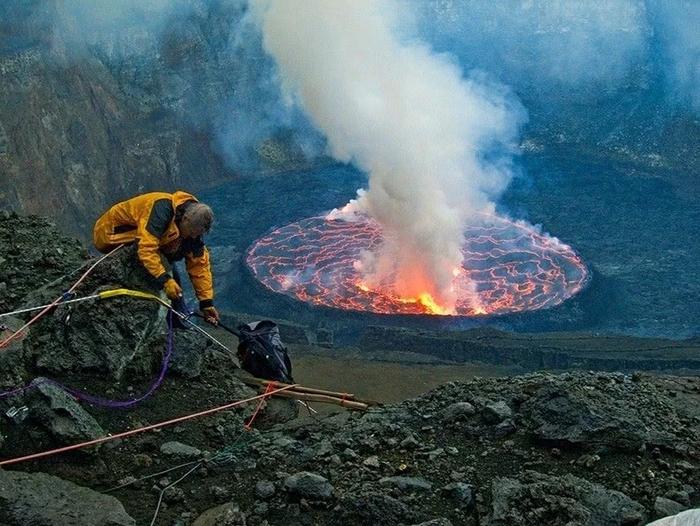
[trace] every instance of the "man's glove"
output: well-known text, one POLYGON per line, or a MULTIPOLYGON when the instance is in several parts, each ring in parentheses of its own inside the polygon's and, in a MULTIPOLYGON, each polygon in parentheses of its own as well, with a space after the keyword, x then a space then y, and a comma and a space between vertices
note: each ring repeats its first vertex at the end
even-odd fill
POLYGON ((173 278, 169 278, 164 284, 163 288, 165 292, 169 299, 174 300, 182 296, 182 289, 173 278))
POLYGON ((202 308, 202 312, 207 322, 213 325, 218 325, 220 320, 219 314, 215 307, 211 306, 202 308))

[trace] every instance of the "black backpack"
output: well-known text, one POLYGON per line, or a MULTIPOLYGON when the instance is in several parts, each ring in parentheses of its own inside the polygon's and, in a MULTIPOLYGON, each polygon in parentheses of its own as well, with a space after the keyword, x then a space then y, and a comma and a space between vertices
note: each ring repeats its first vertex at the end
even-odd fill
POLYGON ((292 367, 287 348, 282 342, 277 325, 269 320, 265 320, 246 324, 240 324, 237 329, 239 340, 237 354, 242 368, 249 373, 258 378, 286 383, 294 383, 292 376, 292 367))

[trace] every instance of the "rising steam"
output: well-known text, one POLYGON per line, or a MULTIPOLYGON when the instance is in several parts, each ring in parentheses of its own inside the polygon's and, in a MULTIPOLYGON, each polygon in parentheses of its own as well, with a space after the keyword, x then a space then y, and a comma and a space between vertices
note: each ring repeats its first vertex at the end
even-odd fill
POLYGON ((492 210, 494 200, 505 188, 510 178, 509 164, 503 154, 514 139, 523 116, 521 108, 505 92, 475 78, 466 78, 449 56, 435 54, 424 43, 403 41, 391 30, 391 3, 368 0, 261 0, 254 3, 259 12, 265 48, 278 63, 286 93, 305 110, 313 122, 327 137, 331 154, 340 161, 354 163, 369 174, 369 186, 349 208, 369 214, 381 223, 387 242, 361 263, 369 286, 393 279, 394 291, 403 297, 418 297, 426 292, 443 306, 454 307, 455 295, 451 288, 455 270, 461 268, 464 225, 475 213, 492 210))

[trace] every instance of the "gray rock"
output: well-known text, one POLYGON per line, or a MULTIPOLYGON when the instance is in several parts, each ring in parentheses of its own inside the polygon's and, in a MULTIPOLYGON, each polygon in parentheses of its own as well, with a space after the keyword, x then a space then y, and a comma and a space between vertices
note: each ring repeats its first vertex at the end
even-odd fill
POLYGON ((517 429, 515 424, 512 419, 508 419, 503 421, 496 425, 494 429, 494 433, 496 437, 501 438, 513 434, 517 429))
POLYGON ((451 483, 443 487, 443 491, 447 493, 450 497, 462 507, 467 508, 471 507, 474 502, 474 489, 471 485, 461 482, 454 482, 456 483, 451 483))
POLYGON ((688 491, 680 490, 673 490, 668 492, 663 496, 667 498, 689 507, 690 505, 690 494, 688 491))
POLYGON ((660 518, 668 516, 675 515, 687 509, 687 506, 673 500, 667 498, 661 497, 656 497, 654 504, 654 510, 655 518, 660 518))
POLYGON ((161 445, 160 450, 161 453, 167 456, 176 457, 184 459, 190 459, 194 460, 202 457, 202 451, 196 448, 176 441, 170 441, 161 445))
POLYGON ((134 526, 135 522, 126 512, 120 502, 114 498, 43 473, 26 473, 0 470, 0 523, 4 526, 84 526, 88 516, 90 526, 134 526))
POLYGON ((403 439, 399 444, 401 448, 406 449, 415 449, 419 447, 420 445, 419 441, 417 440, 413 434, 412 434, 403 439))
POLYGON ((174 346, 170 364, 170 369, 174 372, 186 378, 195 378, 200 377, 205 351, 210 343, 203 335, 193 330, 183 331, 179 330, 174 333, 174 346))
POLYGON ((256 482, 255 491, 257 497, 263 499, 267 499, 271 497, 275 494, 275 486, 273 482, 266 480, 256 482))
POLYGON ((445 408, 440 414, 442 420, 449 423, 464 420, 476 414, 476 410, 472 404, 465 401, 454 403, 445 408))
POLYGON ((653 392, 644 392, 644 386, 634 383, 625 386, 626 390, 614 393, 607 392, 582 384, 583 380, 577 382, 563 383, 548 383, 538 388, 534 395, 520 406, 520 413, 525 426, 535 438, 550 441, 563 441, 575 444, 603 444, 612 448, 636 452, 646 443, 665 444, 674 444, 673 435, 668 431, 680 427, 671 407, 663 407, 659 398, 653 392), (653 409, 649 408, 649 399, 653 394, 656 398, 653 409))
POLYGON ((486 404, 482 411, 482 415, 485 421, 490 424, 497 424, 505 420, 512 418, 513 414, 509 406, 503 401, 499 401, 497 402, 491 402, 486 404))
POLYGON ((246 516, 235 503, 227 503, 208 510, 201 514, 192 524, 192 526, 246 526, 246 516))
POLYGON ((284 487, 286 491, 304 498, 313 499, 327 499, 332 496, 334 489, 328 480, 317 474, 309 472, 300 472, 286 478, 284 482, 284 487))
POLYGON ((185 493, 183 489, 176 486, 172 487, 169 487, 163 491, 163 501, 167 503, 174 503, 181 502, 185 500, 185 493))
POLYGON ((44 378, 38 377, 31 383, 37 386, 30 394, 27 402, 31 419, 41 424, 54 438, 64 443, 74 443, 79 441, 100 438, 106 434, 94 418, 77 403, 74 398, 67 393, 61 388, 44 378))
POLYGON ((371 468, 376 469, 380 467, 380 463, 378 457, 376 456, 373 456, 369 457, 363 461, 363 465, 371 468))
MULTIPOLYGON (((39 330, 31 331, 27 340, 36 366, 42 369, 57 373, 78 372, 86 371, 107 376, 117 380, 121 379, 127 369, 145 378, 153 376, 154 356, 165 351, 166 341, 162 334, 166 331, 165 311, 155 303, 124 296, 89 304, 80 303, 71 306, 69 321, 65 321, 68 308, 63 307, 52 317, 43 320, 39 330)), ((160 288, 138 262, 134 246, 123 248, 110 258, 103 261, 83 284, 81 294, 88 295, 111 288, 124 287, 160 294, 160 288)), ((27 303, 44 302, 55 297, 69 282, 67 281, 38 290, 26 298, 27 303)))
POLYGON ((414 526, 452 526, 452 522, 446 518, 437 518, 428 521, 413 525, 414 526))
POLYGON ((327 456, 332 454, 334 450, 332 443, 329 439, 323 439, 319 444, 315 451, 315 456, 322 457, 327 456))
POLYGON ((385 477, 379 480, 380 484, 395 487, 403 491, 424 491, 432 489, 432 484, 424 479, 415 477, 391 476, 393 477, 385 477))
POLYGON ((374 493, 365 495, 354 495, 343 499, 340 504, 339 516, 342 520, 341 524, 396 526, 417 520, 416 514, 404 503, 387 495, 374 493))
POLYGON ((532 524, 550 524, 555 516, 557 524, 575 523, 584 526, 618 526, 631 511, 644 515, 644 507, 623 494, 571 475, 556 477, 528 471, 521 479, 497 478, 492 481, 492 507, 486 523, 490 526, 528 526, 532 524))

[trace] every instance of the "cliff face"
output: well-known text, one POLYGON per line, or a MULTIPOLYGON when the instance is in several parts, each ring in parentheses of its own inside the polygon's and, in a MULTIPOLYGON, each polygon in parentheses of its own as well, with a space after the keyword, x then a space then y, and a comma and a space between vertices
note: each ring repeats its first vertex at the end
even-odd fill
MULTIPOLYGON (((53 0, 35 0, 29 3, 11 0, 0 7, 0 206, 55 217, 60 224, 84 235, 105 207, 136 192, 182 188, 193 189, 236 175, 224 166, 225 148, 217 148, 217 138, 239 130, 232 123, 232 100, 256 108, 256 97, 264 98, 268 95, 255 87, 260 75, 267 75, 264 65, 241 58, 243 53, 257 53, 230 43, 231 35, 238 35, 245 10, 238 2, 211 2, 180 14, 163 27, 144 27, 141 22, 125 26, 113 34, 98 27, 78 27, 86 21, 75 14, 75 8, 53 0)), ((301 159, 289 154, 290 137, 277 141, 273 138, 280 130, 263 130, 268 133, 248 134, 248 148, 264 168, 301 159)))

